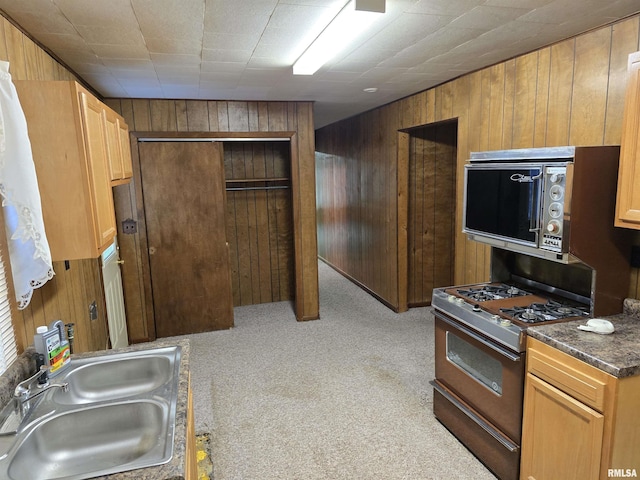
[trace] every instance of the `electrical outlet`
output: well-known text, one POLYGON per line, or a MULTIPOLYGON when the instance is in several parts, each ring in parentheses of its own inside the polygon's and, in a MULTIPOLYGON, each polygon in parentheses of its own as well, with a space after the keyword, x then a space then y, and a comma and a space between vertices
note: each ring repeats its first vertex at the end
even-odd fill
POLYGON ((122 222, 122 229, 124 234, 133 234, 137 233, 137 223, 135 220, 131 219, 127 219, 122 222))
POLYGON ((632 246, 631 257, 630 262, 630 266, 634 268, 639 268, 640 266, 640 246, 632 246))

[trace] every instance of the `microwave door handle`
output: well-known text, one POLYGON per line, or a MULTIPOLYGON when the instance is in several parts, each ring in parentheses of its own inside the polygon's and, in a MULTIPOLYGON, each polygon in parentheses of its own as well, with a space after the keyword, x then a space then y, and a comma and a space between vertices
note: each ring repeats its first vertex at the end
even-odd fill
POLYGON ((529 227, 529 231, 536 234, 536 245, 538 242, 538 238, 540 230, 539 214, 540 212, 540 190, 539 183, 541 180, 543 173, 541 170, 540 174, 530 178, 534 184, 534 195, 535 197, 531 203, 530 208, 529 215, 530 223, 529 227))

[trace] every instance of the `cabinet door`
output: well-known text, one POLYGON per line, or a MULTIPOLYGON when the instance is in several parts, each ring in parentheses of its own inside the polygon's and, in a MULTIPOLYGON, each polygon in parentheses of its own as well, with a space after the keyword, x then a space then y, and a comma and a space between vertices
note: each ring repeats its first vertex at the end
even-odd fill
POLYGON ((597 480, 599 476, 604 424, 604 416, 574 399, 560 390, 528 373, 526 382, 522 441, 521 480, 551 480, 555 479, 572 480, 597 480))
POLYGON ((119 139, 121 147, 122 171, 122 179, 129 179, 133 176, 133 172, 130 141, 129 136, 129 130, 127 125, 122 118, 118 118, 118 125, 119 139))
POLYGON ((615 226, 640 229, 640 142, 638 138, 640 134, 640 69, 636 69, 631 72, 625 100, 621 146, 615 226))
POLYGON ((103 106, 98 100, 81 91, 80 95, 81 99, 85 146, 86 150, 89 176, 89 189, 91 194, 94 223, 94 232, 97 246, 100 252, 110 244, 116 233, 115 216, 108 167, 108 159, 103 124, 103 106))
POLYGON ((118 119, 114 112, 103 110, 104 127, 106 138, 108 152, 107 152, 109 161, 107 163, 110 173, 110 179, 113 181, 123 179, 123 167, 119 128, 118 123, 118 119))

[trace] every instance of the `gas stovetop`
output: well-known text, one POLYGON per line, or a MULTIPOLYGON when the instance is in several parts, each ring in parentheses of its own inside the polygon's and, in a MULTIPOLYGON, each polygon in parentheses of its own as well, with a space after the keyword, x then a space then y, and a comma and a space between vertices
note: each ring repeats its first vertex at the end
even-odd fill
POLYGON ((545 322, 551 323, 589 317, 589 307, 576 302, 554 297, 538 290, 502 283, 480 284, 440 288, 434 289, 432 303, 433 307, 451 316, 508 347, 519 352, 524 350, 524 333, 527 327, 545 322))

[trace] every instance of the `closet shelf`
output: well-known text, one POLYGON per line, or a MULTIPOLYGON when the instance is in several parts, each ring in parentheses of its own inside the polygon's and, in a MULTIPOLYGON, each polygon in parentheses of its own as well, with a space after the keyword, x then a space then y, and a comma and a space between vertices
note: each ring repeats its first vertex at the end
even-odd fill
POLYGON ((233 191, 258 190, 263 190, 286 189, 290 187, 289 182, 289 178, 283 177, 273 177, 269 178, 234 179, 226 180, 226 191, 233 191))

